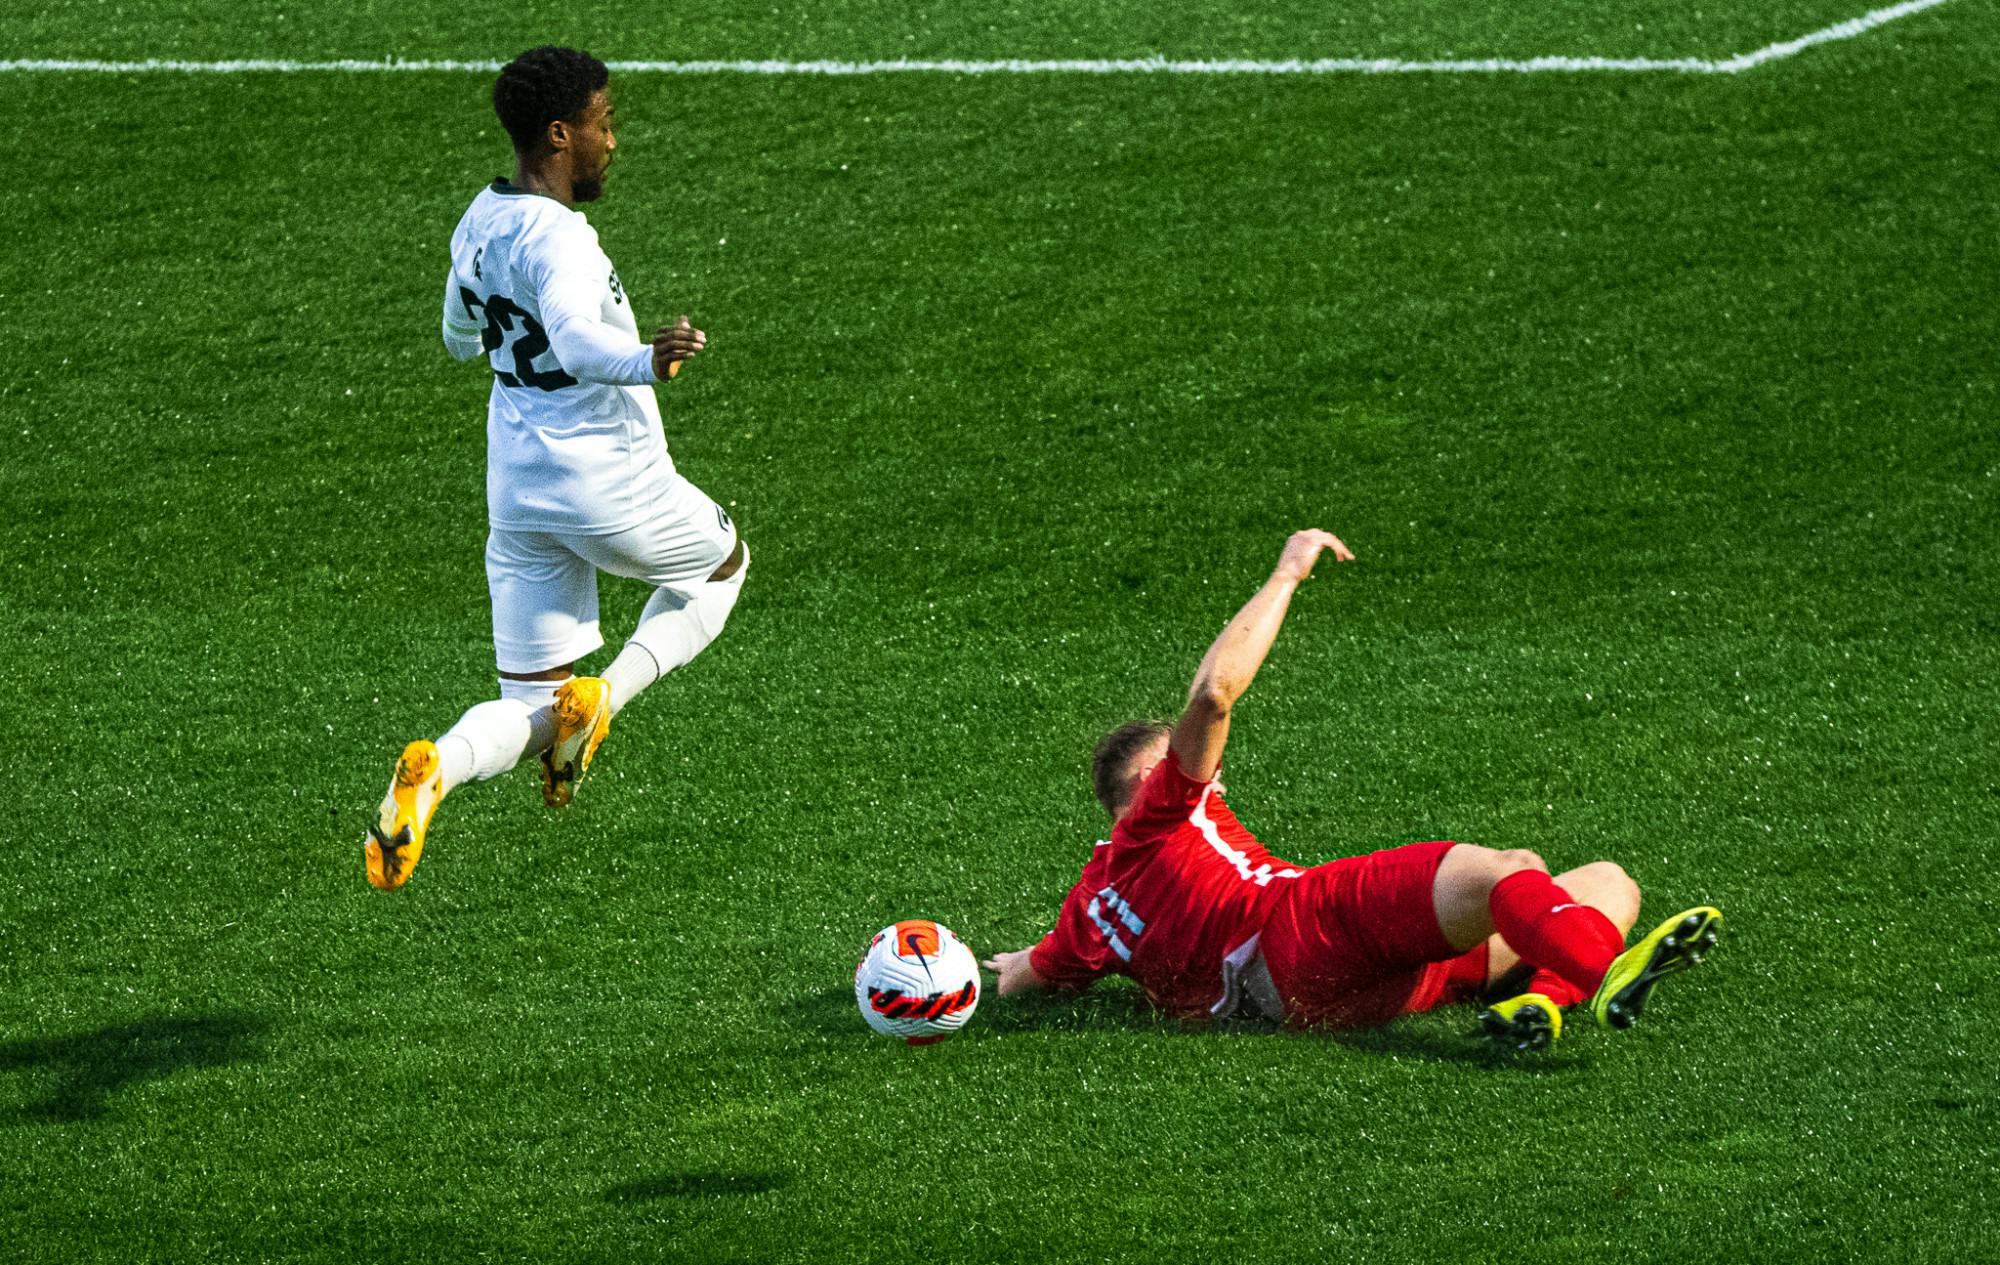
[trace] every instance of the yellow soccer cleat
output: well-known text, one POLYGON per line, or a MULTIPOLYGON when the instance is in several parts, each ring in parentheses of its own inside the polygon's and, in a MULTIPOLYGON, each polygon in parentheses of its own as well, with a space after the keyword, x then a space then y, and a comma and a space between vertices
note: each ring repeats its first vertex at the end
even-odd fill
POLYGON ((1480 1012, 1478 1017, 1482 1027, 1482 1035, 1496 1048, 1510 1052, 1526 1052, 1546 1048, 1561 1035, 1562 1020, 1560 1007, 1548 996, 1538 993, 1525 993, 1497 1003, 1480 1012))
POLYGON ((594 677, 571 677, 557 691, 552 708, 558 727, 554 742, 540 754, 544 803, 551 808, 569 805, 575 789, 607 733, 610 722, 609 689, 607 681, 594 677))
POLYGON ((1589 1006, 1600 1025, 1623 1029, 1635 1024, 1654 985, 1664 976, 1699 964, 1717 942, 1722 915, 1717 908, 1704 906, 1686 910, 1660 924, 1655 930, 1614 959, 1589 1006))
POLYGON ((439 754, 435 744, 425 739, 409 743, 398 759, 392 781, 379 810, 378 820, 369 826, 364 845, 368 881, 381 890, 396 890, 406 881, 421 856, 428 823, 443 795, 439 754))

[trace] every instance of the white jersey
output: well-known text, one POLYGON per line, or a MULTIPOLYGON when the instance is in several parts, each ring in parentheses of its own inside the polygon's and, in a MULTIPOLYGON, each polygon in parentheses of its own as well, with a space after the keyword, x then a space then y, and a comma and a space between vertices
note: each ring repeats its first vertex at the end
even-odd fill
POLYGON ((674 474, 655 397, 651 347, 639 341, 636 322, 617 276, 584 215, 556 200, 497 180, 475 198, 453 233, 443 319, 445 345, 461 360, 486 352, 494 377, 489 399, 487 493, 490 525, 512 530, 608 533, 628 529, 648 519, 665 497, 674 474))

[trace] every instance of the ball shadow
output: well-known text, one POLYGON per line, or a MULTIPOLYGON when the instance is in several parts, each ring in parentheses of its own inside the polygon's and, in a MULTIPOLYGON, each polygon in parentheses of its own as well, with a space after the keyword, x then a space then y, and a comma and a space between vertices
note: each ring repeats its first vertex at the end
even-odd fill
POLYGON ((804 993, 793 998, 786 1006, 790 1024, 800 1029, 828 1035, 851 1035, 863 1030, 856 1008, 855 995, 852 987, 833 986, 814 992, 804 993))

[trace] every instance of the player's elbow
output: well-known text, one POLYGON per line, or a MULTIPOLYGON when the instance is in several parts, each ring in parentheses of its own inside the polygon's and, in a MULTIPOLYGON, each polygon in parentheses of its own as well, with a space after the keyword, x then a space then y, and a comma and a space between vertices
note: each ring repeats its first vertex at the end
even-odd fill
POLYGON ((1218 677, 1204 673, 1191 686, 1188 701, 1188 710, 1213 718, 1226 718, 1241 693, 1241 689, 1218 677))

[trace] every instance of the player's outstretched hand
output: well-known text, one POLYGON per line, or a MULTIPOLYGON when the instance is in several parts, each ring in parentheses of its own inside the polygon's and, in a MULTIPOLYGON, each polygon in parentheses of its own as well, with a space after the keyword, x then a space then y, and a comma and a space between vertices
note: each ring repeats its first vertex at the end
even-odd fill
POLYGON ((652 338, 655 379, 670 379, 678 370, 680 362, 690 358, 706 346, 706 332, 692 327, 689 316, 682 314, 675 326, 658 328, 652 338))
POLYGON ((1338 562, 1353 561, 1355 556, 1340 539, 1327 532, 1315 529, 1307 529, 1293 534, 1287 541, 1277 568, 1278 574, 1294 581, 1302 581, 1310 575, 1321 552, 1329 550, 1338 562))
POLYGON ((1004 997, 1024 992, 1040 991, 1044 983, 1032 968, 1029 949, 1025 948, 1017 951, 996 953, 993 957, 981 962, 981 966, 998 975, 997 988, 1000 996, 1004 997))

